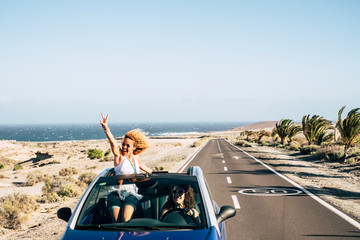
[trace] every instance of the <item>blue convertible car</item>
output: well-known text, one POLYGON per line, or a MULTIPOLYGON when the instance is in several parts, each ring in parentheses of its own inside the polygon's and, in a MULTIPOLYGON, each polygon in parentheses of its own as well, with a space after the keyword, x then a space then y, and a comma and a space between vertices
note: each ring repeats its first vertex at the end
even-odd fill
POLYGON ((73 212, 68 208, 62 208, 58 210, 58 217, 68 222, 65 232, 61 239, 120 239, 124 240, 131 239, 138 239, 142 240, 151 239, 167 239, 171 240, 178 239, 226 239, 226 233, 224 221, 229 218, 235 216, 236 210, 231 206, 224 206, 220 208, 218 206, 211 196, 210 190, 207 184, 202 171, 199 167, 190 167, 186 174, 170 173, 165 172, 161 173, 128 175, 115 176, 113 168, 107 169, 97 176, 88 187, 73 212), (127 184, 136 184, 139 193, 143 196, 131 220, 124 222, 113 222, 108 205, 109 196, 112 191, 119 188, 119 181, 121 181, 123 187, 127 184), (161 212, 170 195, 170 187, 176 185, 189 186, 193 189, 194 207, 198 213, 196 220, 188 215, 184 209, 171 209, 165 215, 161 216, 161 212))

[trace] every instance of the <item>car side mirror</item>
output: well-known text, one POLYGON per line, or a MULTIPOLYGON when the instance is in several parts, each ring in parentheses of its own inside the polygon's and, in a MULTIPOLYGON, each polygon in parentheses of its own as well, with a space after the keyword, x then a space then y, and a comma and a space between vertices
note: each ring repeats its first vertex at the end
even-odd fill
POLYGON ((230 218, 235 216, 236 215, 236 211, 234 207, 230 206, 222 206, 219 213, 216 217, 217 219, 218 224, 219 224, 224 221, 230 218))
POLYGON ((57 212, 57 214, 58 218, 59 218, 67 222, 68 222, 70 218, 72 213, 71 209, 67 207, 62 207, 64 208, 60 208, 57 212))

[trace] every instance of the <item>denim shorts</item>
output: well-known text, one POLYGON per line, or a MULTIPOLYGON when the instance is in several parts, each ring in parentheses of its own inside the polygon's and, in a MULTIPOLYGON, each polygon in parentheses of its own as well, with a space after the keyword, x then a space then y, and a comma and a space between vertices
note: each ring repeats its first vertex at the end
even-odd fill
POLYGON ((130 195, 125 199, 125 201, 120 200, 119 196, 117 192, 118 191, 112 191, 108 196, 107 201, 108 207, 109 209, 116 208, 124 207, 127 205, 129 205, 133 207, 134 209, 135 212, 140 201, 135 197, 136 196, 130 195))

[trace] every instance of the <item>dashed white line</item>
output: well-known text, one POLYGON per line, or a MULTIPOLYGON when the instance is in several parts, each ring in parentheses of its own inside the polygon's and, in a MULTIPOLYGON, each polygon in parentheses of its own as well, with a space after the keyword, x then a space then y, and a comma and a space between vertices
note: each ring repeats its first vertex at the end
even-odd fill
POLYGON ((236 196, 235 195, 231 195, 234 205, 235 209, 240 209, 240 205, 236 196))
POLYGON ((224 171, 228 171, 227 167, 224 167, 224 171))
POLYGON ((218 139, 217 141, 218 149, 221 154, 221 150, 220 145, 218 139))
POLYGON ((228 184, 231 184, 232 182, 230 177, 226 177, 228 184))

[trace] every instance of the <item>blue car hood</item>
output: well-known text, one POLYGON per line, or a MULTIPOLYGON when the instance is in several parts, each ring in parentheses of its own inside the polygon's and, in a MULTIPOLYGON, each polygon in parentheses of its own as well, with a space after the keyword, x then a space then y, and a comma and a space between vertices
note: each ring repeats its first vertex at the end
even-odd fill
MULTIPOLYGON (((88 240, 92 239, 101 240, 134 240, 134 239, 139 240, 151 240, 156 239, 181 240, 188 239, 186 240, 195 239, 199 240, 204 239, 208 239, 209 232, 214 232, 209 229, 194 230, 158 231, 131 232, 101 231, 70 230, 68 228, 67 237, 64 238, 69 240, 80 239, 84 239, 88 240)), ((212 233, 209 235, 214 235, 212 233)), ((212 237, 209 238, 213 239, 213 236, 212 237)))

